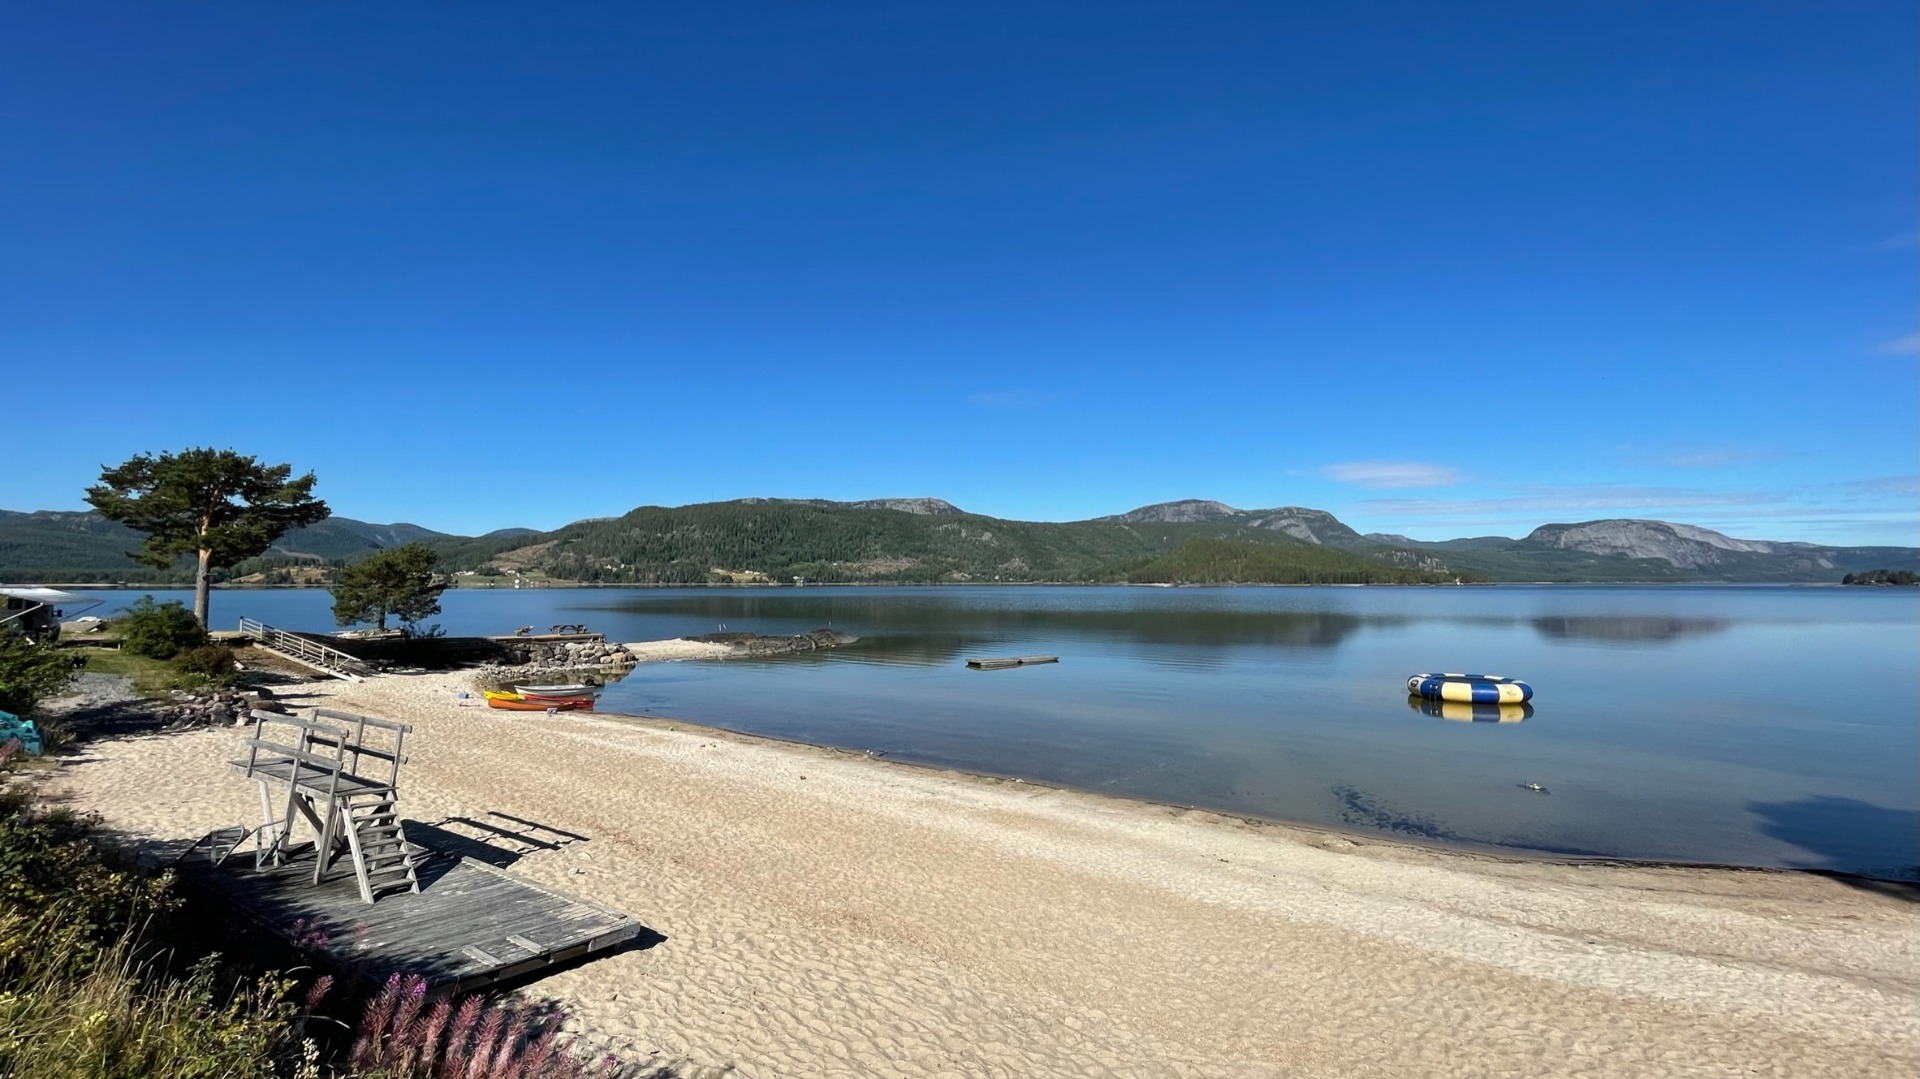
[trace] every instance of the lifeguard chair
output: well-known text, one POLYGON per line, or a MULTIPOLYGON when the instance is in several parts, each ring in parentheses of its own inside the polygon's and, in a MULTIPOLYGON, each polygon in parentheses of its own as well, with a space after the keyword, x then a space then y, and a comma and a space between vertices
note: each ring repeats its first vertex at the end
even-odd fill
POLYGON ((420 891, 416 865, 423 852, 407 842, 398 814, 398 783, 408 725, 319 708, 310 719, 256 710, 252 713, 253 731, 245 741, 247 758, 231 762, 244 776, 258 782, 263 822, 252 832, 256 868, 282 865, 311 846, 315 861, 313 884, 324 883, 342 854, 350 859, 362 900, 369 904, 388 894, 420 891), (304 820, 316 839, 295 843, 296 827, 304 820))

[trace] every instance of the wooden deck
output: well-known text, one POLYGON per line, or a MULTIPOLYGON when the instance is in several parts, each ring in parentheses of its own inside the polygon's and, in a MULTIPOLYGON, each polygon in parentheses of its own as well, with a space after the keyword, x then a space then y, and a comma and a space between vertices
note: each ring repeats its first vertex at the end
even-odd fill
POLYGON ((389 895, 372 904, 363 903, 352 875, 335 876, 316 887, 310 850, 279 865, 256 870, 249 848, 243 846, 217 867, 203 856, 187 855, 176 868, 184 884, 212 894, 256 926, 291 943, 299 935, 311 942, 317 933, 325 937, 324 951, 344 970, 379 981, 396 972, 423 976, 432 990, 466 991, 609 951, 641 935, 643 927, 625 915, 552 890, 502 870, 451 854, 431 850, 418 866, 420 892, 389 895))

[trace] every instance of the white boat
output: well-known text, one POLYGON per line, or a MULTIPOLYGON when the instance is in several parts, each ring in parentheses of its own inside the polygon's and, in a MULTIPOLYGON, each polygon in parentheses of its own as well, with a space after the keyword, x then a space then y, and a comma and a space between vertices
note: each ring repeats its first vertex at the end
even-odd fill
POLYGON ((606 687, 599 683, 578 683, 572 684, 538 685, 514 685, 515 692, 527 696, 572 698, 577 697, 596 696, 606 687))

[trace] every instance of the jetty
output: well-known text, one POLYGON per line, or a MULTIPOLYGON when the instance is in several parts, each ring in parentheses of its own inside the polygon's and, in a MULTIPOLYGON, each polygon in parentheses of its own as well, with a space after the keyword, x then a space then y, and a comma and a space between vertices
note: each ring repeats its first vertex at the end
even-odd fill
POLYGON ((967 668, 977 670, 997 670, 1032 665, 1059 663, 1059 657, 1052 655, 1033 655, 1017 657, 969 659, 965 664, 967 668))
POLYGON ((323 675, 349 681, 361 681, 371 672, 367 664, 357 657, 314 639, 313 635, 301 634, 279 629, 256 620, 244 617, 239 620, 238 636, 249 640, 256 646, 323 675))
MULTIPOLYGON (((399 816, 399 779, 409 726, 320 708, 307 718, 258 711, 235 770, 258 785, 263 820, 255 827, 233 826, 212 831, 179 854, 174 864, 183 885, 214 897, 242 921, 297 948, 323 954, 345 973, 377 981, 396 973, 420 976, 435 990, 462 992, 607 952, 641 936, 644 928, 627 915, 551 889, 497 867, 439 839, 443 831, 399 816)), ((548 828, 538 830, 580 841, 586 838, 548 828)), ((499 814, 525 832, 532 823, 499 814)))

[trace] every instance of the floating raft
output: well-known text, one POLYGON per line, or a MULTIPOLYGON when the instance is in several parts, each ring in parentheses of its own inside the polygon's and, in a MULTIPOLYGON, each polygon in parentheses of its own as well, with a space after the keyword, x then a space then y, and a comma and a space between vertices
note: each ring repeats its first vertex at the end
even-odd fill
POLYGON ((1052 655, 1032 655, 1034 656, 976 659, 967 660, 965 664, 967 668, 977 670, 996 670, 1031 665, 1059 663, 1059 657, 1052 655))
POLYGON ((1408 694, 1431 700, 1478 704, 1517 704, 1529 701, 1533 694, 1531 687, 1520 680, 1495 675, 1460 673, 1427 673, 1411 676, 1407 682, 1408 694))

